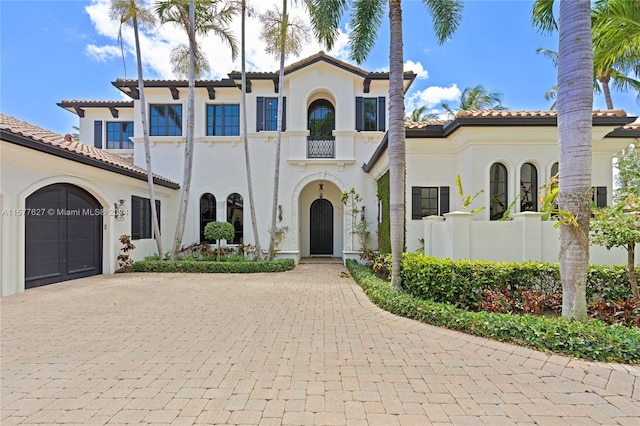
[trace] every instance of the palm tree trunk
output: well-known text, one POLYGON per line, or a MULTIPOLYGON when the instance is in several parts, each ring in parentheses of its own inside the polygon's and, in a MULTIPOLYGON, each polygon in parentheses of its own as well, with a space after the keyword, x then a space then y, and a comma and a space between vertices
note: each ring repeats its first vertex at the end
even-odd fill
POLYGON ((246 169, 250 211, 252 227, 255 241, 256 259, 262 261, 262 255, 256 216, 253 190, 248 139, 247 112, 246 89, 246 60, 245 37, 246 5, 246 0, 241 0, 241 7, 241 74, 242 96, 242 114, 243 138, 245 158, 245 165, 246 169))
POLYGON ((578 227, 567 224, 561 226, 560 268, 563 292, 563 301, 562 314, 564 318, 586 319, 586 285, 589 256, 589 227, 591 200, 591 162, 593 87, 593 57, 590 12, 590 0, 561 0, 559 23, 558 105, 559 169, 559 209, 572 212, 577 221, 578 227))
POLYGON ((189 48, 190 52, 189 57, 188 94, 187 107, 187 127, 184 160, 184 170, 179 211, 171 259, 176 260, 182 245, 182 238, 183 238, 190 193, 190 188, 192 173, 194 141, 194 120, 195 56, 194 52, 195 32, 195 11, 194 0, 190 0, 189 5, 189 48))
POLYGON ((391 282, 396 287, 401 288, 400 273, 404 246, 405 196, 405 170, 406 166, 405 149, 403 67, 402 11, 401 6, 401 0, 390 0, 389 5, 390 35, 390 60, 389 113, 389 120, 388 147, 390 182, 390 235, 392 255, 392 271, 391 282))
POLYGON ((603 92, 608 110, 610 110, 614 109, 614 108, 611 95, 609 83, 610 81, 610 77, 608 76, 603 76, 598 79, 600 82, 603 88, 603 92))
POLYGON ((287 0, 283 0, 283 16, 280 35, 281 39, 280 66, 279 71, 278 94, 277 117, 277 129, 276 148, 274 178, 274 188, 272 206, 272 216, 270 230, 270 240, 268 252, 268 256, 269 260, 273 259, 275 255, 275 244, 276 224, 279 184, 280 158, 282 132, 283 98, 284 65, 285 59, 285 43, 288 24, 287 5, 287 0))
POLYGON ((138 24, 137 18, 134 14, 133 23, 136 53, 138 80, 138 87, 140 104, 141 118, 141 123, 142 127, 145 153, 145 158, 147 174, 147 182, 148 182, 151 213, 151 218, 154 236, 159 258, 164 258, 162 243, 162 239, 159 225, 157 212, 151 160, 149 135, 148 132, 146 114, 146 104, 144 92, 144 85, 139 37, 138 24))

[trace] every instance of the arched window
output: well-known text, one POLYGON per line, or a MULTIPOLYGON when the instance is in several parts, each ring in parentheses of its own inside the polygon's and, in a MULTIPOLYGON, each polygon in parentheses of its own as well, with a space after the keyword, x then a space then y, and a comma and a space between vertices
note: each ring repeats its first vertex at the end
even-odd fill
POLYGON ((524 212, 527 211, 538 211, 538 175, 536 167, 530 163, 526 163, 522 165, 520 173, 520 200, 521 206, 520 211, 524 212))
POLYGON ((243 199, 241 195, 237 193, 232 193, 227 199, 227 221, 233 225, 235 230, 233 241, 228 241, 233 244, 243 244, 243 199))
POLYGON ((553 177, 559 173, 559 164, 560 163, 556 162, 552 165, 551 170, 551 177, 553 177))
POLYGON ((335 113, 333 105, 328 101, 324 99, 318 99, 311 103, 308 110, 308 128, 310 132, 310 137, 317 138, 332 138, 332 131, 335 130, 335 113))
POLYGON ((503 164, 499 163, 495 163, 491 166, 490 173, 490 220, 496 220, 501 219, 508 206, 508 200, 507 193, 508 189, 507 170, 503 164))
POLYGON ((216 201, 215 196, 209 193, 206 193, 201 196, 200 201, 200 241, 205 242, 212 243, 212 241, 206 240, 204 234, 204 229, 208 222, 216 221, 216 201))

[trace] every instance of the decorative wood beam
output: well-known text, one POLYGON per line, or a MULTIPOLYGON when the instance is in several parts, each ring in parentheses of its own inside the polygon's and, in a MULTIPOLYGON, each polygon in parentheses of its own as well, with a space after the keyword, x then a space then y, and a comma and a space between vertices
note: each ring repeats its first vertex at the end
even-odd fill
POLYGON ((74 107, 74 109, 79 117, 82 118, 86 117, 85 116, 85 112, 83 108, 78 107, 74 107))
POLYGON ((119 118, 119 112, 117 108, 112 106, 108 107, 110 111, 113 118, 119 118))
POLYGON ((274 88, 274 92, 277 93, 278 93, 279 79, 279 77, 275 77, 273 78, 274 88))
POLYGON ((134 99, 138 100, 140 99, 140 95, 139 91, 137 87, 131 87, 130 90, 130 96, 134 99))
POLYGON ((366 77, 364 80, 363 87, 363 92, 366 93, 370 93, 370 85, 372 80, 370 77, 366 77))
POLYGON ((214 100, 215 98, 216 93, 214 87, 212 86, 206 86, 206 88, 208 92, 208 96, 210 100, 214 100))
POLYGON ((170 86, 169 89, 171 92, 172 96, 174 100, 178 100, 179 98, 179 92, 177 88, 178 87, 170 86))

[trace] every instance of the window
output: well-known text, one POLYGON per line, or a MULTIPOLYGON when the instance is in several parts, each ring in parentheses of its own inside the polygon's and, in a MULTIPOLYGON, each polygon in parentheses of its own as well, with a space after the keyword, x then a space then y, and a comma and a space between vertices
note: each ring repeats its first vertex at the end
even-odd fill
MULTIPOLYGON (((256 131, 277 131, 277 120, 278 98, 270 97, 257 97, 256 100, 257 109, 256 116, 256 131)), ((286 96, 283 99, 283 104, 282 131, 286 131, 286 96)))
POLYGON ((233 225, 235 230, 235 234, 232 243, 235 244, 243 244, 243 199, 241 195, 237 193, 232 193, 227 199, 227 221, 233 225))
POLYGON ((419 220, 426 216, 437 215, 442 215, 449 212, 449 187, 412 187, 412 219, 419 220))
POLYGON ((386 112, 385 101, 385 97, 371 98, 356 97, 356 131, 385 131, 386 112))
POLYGON ((150 105, 150 136, 182 136, 182 105, 171 104, 169 105, 150 105))
POLYGON ((320 99, 311 103, 308 110, 308 128, 310 132, 310 137, 315 138, 332 138, 333 134, 332 131, 335 130, 335 112, 332 104, 328 100, 320 99))
POLYGON ((556 162, 552 165, 551 170, 551 177, 558 175, 559 171, 559 164, 560 163, 556 162))
POLYGON ((207 224, 210 222, 216 221, 217 212, 216 211, 216 197, 209 193, 206 193, 201 196, 200 201, 200 242, 211 242, 205 238, 204 234, 204 230, 207 224))
POLYGON ((536 167, 530 163, 526 163, 521 166, 520 181, 520 201, 521 205, 520 212, 531 211, 538 211, 538 175, 536 167))
MULTIPOLYGON (((131 209, 132 213, 131 226, 131 231, 132 239, 146 239, 153 238, 153 231, 152 233, 153 226, 151 222, 151 204, 149 199, 147 198, 132 196, 132 205, 131 209)), ((159 224, 161 218, 160 214, 161 208, 160 200, 156 200, 156 211, 159 224)))
POLYGON ((490 173, 490 220, 497 220, 502 218, 507 209, 508 205, 507 190, 508 190, 507 173, 507 168, 502 164, 496 163, 491 166, 490 173))
POLYGON ((607 186, 598 186, 596 187, 592 187, 592 200, 596 208, 601 208, 607 206, 607 186))
POLYGON ((217 104, 215 105, 207 105, 206 118, 207 125, 206 132, 207 136, 239 136, 239 104, 217 104))
POLYGON ((106 136, 107 140, 107 149, 133 149, 133 142, 129 139, 134 136, 133 129, 134 129, 133 122, 107 122, 107 132, 106 136))

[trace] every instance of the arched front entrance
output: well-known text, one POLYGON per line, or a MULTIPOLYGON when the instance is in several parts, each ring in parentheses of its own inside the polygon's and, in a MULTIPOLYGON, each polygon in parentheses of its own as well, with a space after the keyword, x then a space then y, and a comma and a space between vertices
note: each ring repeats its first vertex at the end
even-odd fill
POLYGON ((310 255, 333 255, 333 205, 326 199, 322 198, 318 198, 311 204, 310 211, 310 255))
POLYGON ((100 274, 102 270, 102 212, 100 203, 89 193, 83 189, 71 184, 53 184, 40 189, 26 198, 25 233, 25 289, 100 274))

